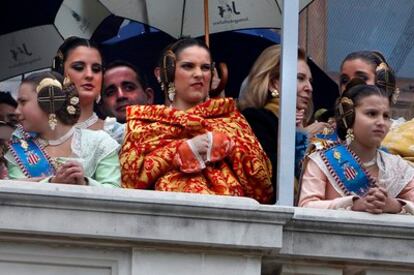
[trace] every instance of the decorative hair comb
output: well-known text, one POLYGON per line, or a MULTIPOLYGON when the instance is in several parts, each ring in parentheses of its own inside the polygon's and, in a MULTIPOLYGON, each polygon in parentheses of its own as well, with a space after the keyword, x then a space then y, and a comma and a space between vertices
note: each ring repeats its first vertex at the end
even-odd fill
POLYGON ((39 93, 43 88, 52 86, 57 88, 62 89, 62 85, 58 80, 50 78, 44 78, 38 85, 36 88, 36 92, 39 93))
POLYGON ((342 122, 344 123, 345 128, 349 128, 348 127, 346 120, 346 117, 351 114, 353 113, 353 109, 350 109, 345 112, 343 106, 343 105, 347 105, 353 107, 353 102, 350 98, 346 97, 342 97, 340 100, 339 105, 339 107, 338 107, 342 122))

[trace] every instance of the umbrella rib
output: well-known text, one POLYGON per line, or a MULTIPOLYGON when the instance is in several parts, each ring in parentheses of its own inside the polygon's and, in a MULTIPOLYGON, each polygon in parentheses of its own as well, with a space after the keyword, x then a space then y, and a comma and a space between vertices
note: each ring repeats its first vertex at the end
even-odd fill
POLYGON ((282 10, 277 0, 274 0, 278 9, 279 9, 280 14, 282 14, 282 10))
POLYGON ((181 24, 180 39, 183 35, 184 19, 185 11, 186 4, 186 0, 183 0, 183 4, 182 15, 181 24))

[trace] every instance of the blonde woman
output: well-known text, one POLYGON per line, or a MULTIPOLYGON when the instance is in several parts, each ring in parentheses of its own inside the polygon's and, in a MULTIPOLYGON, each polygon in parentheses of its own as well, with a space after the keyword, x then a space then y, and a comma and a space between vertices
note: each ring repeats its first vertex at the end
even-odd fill
MULTIPOLYGON (((277 155, 277 143, 280 100, 280 85, 279 81, 280 73, 280 58, 281 50, 279 45, 273 45, 263 51, 254 64, 248 76, 247 81, 240 93, 239 100, 239 107, 245 117, 249 123, 258 139, 272 163, 272 173, 274 179, 276 175, 277 155)), ((307 145, 307 136, 316 134, 324 128, 328 126, 326 123, 319 122, 310 125, 305 128, 307 121, 306 117, 308 113, 311 113, 310 106, 312 106, 312 77, 310 69, 306 61, 306 57, 305 53, 302 49, 298 49, 297 87, 296 94, 297 101, 296 120, 296 125, 298 129, 296 136, 296 157, 297 161, 301 160, 307 145)), ((297 168, 296 174, 297 176, 299 172, 297 168)))

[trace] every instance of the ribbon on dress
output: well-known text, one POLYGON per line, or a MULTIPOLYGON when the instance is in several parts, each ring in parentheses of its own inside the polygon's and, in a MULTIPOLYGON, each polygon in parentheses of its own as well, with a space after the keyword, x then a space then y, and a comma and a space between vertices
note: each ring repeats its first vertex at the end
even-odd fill
POLYGON ((10 149, 13 156, 26 177, 30 178, 35 177, 45 177, 53 175, 56 171, 50 161, 49 157, 40 145, 33 139, 19 139, 21 140, 11 142, 9 145, 9 149, 10 149))
POLYGON ((375 186, 375 181, 365 170, 362 166, 358 157, 355 153, 350 150, 349 147, 341 143, 339 143, 321 151, 321 156, 329 171, 335 180, 337 185, 343 190, 346 195, 356 195, 361 196, 365 195, 370 188, 375 186))

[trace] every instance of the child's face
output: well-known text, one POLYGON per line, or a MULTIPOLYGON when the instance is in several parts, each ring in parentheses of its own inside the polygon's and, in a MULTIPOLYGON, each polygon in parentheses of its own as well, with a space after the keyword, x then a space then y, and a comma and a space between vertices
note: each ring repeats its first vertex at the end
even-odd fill
POLYGON ((16 114, 20 123, 26 131, 31 131, 40 133, 44 131, 48 126, 48 117, 46 113, 41 110, 38 104, 37 99, 37 94, 35 90, 34 85, 30 83, 24 83, 20 85, 18 93, 18 106, 16 110, 16 114))
POLYGON ((390 111, 389 100, 385 97, 377 95, 371 95, 361 99, 355 109, 355 121, 353 126, 355 141, 366 148, 379 147, 382 141, 388 132, 391 123, 390 118, 390 111))

